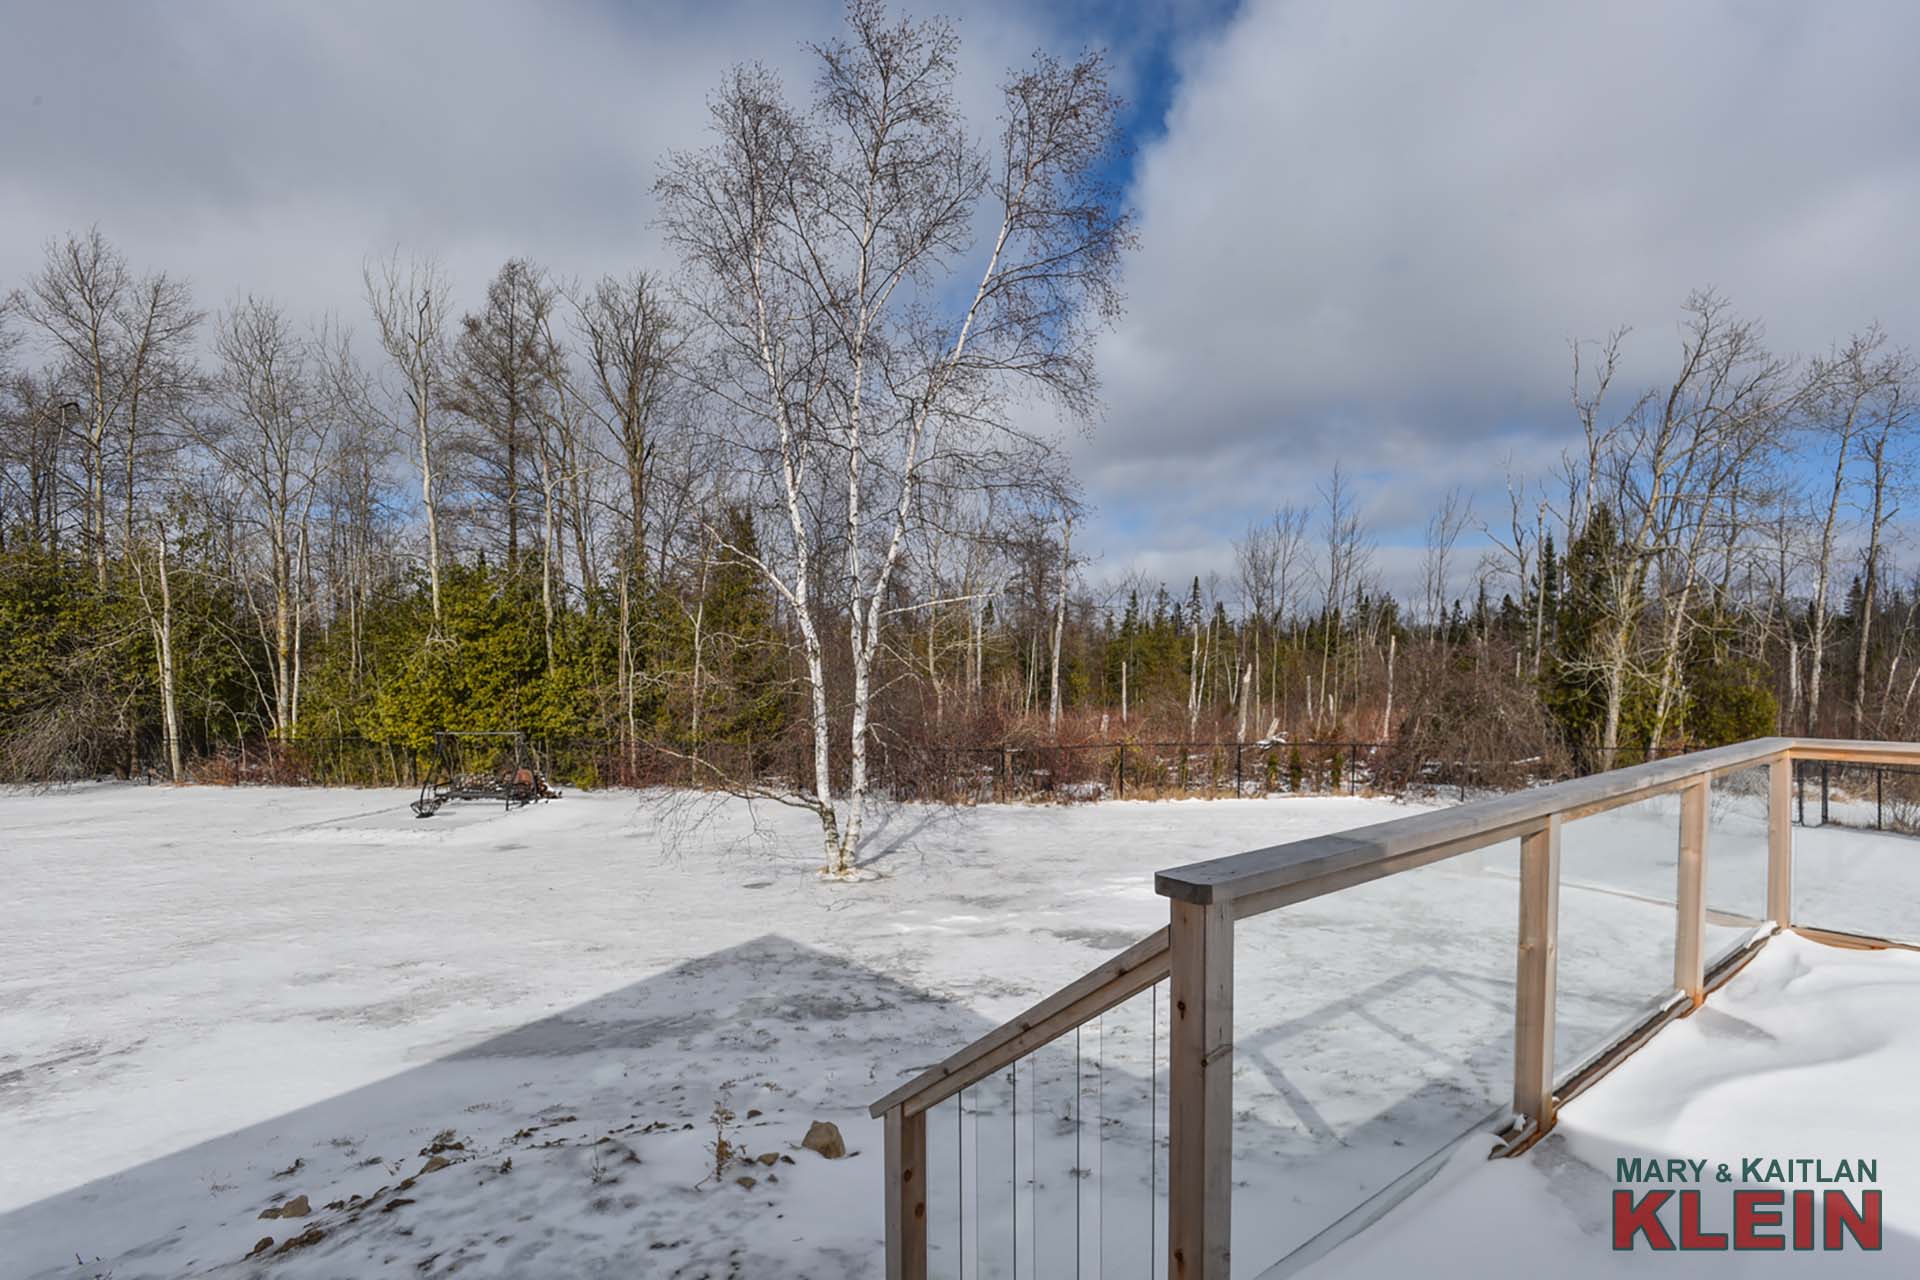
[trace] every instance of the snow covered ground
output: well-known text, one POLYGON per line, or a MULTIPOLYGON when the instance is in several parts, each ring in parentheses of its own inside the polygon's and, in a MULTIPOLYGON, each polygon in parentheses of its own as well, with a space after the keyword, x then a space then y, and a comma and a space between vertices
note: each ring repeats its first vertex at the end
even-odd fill
POLYGON ((806 815, 728 803, 704 815, 656 810, 629 793, 582 794, 513 814, 469 804, 417 822, 399 792, 108 787, 0 798, 0 1275, 371 1274, 385 1264, 472 1275, 863 1276, 880 1271, 880 1133, 864 1107, 896 1083, 1165 922, 1150 879, 1156 867, 1398 813, 1391 803, 1346 800, 893 810, 871 845, 874 882, 823 885, 806 815), (735 1113, 726 1140, 776 1162, 711 1173, 716 1103, 735 1113), (814 1119, 837 1122, 854 1156, 831 1162, 797 1146, 814 1119), (264 1236, 281 1245, 317 1226, 323 1239, 260 1264, 241 1261, 264 1236), (299 1195, 314 1212, 290 1223, 256 1215, 299 1195), (452 1166, 416 1177, 441 1133, 452 1166))
MULTIPOLYGON (((1911 1276, 1920 1272, 1920 1092, 1920 953, 1842 951, 1789 935, 1773 941, 1704 1008, 1667 1028, 1595 1088, 1567 1105, 1554 1132, 1521 1159, 1487 1161, 1482 1147, 1464 1149, 1425 1189, 1307 1273, 1350 1280, 1397 1280, 1417 1274, 1504 1276, 1548 1257, 1559 1280, 1584 1280, 1680 1271, 1689 1276, 1911 1276), (1632 1253, 1614 1251, 1610 1208, 1620 1157, 1704 1160, 1702 1230, 1728 1233, 1735 1188, 1784 1189, 1777 1183, 1743 1181, 1744 1159, 1821 1160, 1832 1177, 1842 1161, 1873 1160, 1883 1208, 1881 1251, 1823 1252, 1655 1254, 1641 1237, 1632 1253), (1716 1180, 1722 1162, 1733 1181, 1716 1180)), ((1762 1228, 1767 1236, 1790 1235, 1792 1210, 1784 1222, 1762 1228)), ((1664 1212, 1665 1230, 1679 1236, 1677 1204, 1664 1212)), ((1792 1185, 1825 1190, 1798 1176, 1792 1185)), ((1856 1196, 1863 1186, 1835 1183, 1856 1196)))
MULTIPOLYGON (((776 806, 656 804, 625 792, 582 795, 514 814, 468 805, 416 822, 397 791, 94 787, 0 801, 0 1276, 355 1275, 411 1268, 416 1275, 868 1276, 880 1273, 880 1134, 867 1102, 1166 921, 1155 869, 1404 814, 1407 805, 1345 798, 890 810, 868 852, 877 880, 850 885, 819 882, 811 820, 776 806), (799 1145, 813 1120, 836 1122, 851 1154, 831 1161, 799 1145), (259 1217, 305 1198, 305 1217, 259 1217), (714 1177, 716 1138, 736 1156, 714 1177)), ((1511 848, 1488 851, 1244 923, 1236 961, 1236 1257, 1261 1265, 1282 1255, 1499 1107, 1509 1086, 1515 879, 1511 848)), ((1154 1275, 1164 1243, 1164 1001, 1147 993, 1006 1078, 986 1082, 932 1114, 930 1200, 936 1275, 1093 1275, 1123 1259, 1154 1275)), ((1568 826, 1563 900, 1561 1043, 1570 1062, 1670 983, 1675 807, 1669 799, 1568 826)), ((1895 921, 1920 897, 1920 841, 1807 832, 1808 853, 1850 868, 1810 920, 1843 928, 1864 904, 1895 921)), ((1716 801, 1709 881, 1715 947, 1736 944, 1759 909, 1766 840, 1751 791, 1716 801)))

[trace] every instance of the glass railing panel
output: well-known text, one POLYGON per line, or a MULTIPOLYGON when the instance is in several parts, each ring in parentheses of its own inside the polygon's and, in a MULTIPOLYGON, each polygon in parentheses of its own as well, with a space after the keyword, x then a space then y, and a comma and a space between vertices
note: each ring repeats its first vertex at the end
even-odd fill
POLYGON ((1235 932, 1232 1252, 1236 1274, 1259 1275, 1509 1105, 1512 1088, 1518 844, 1508 843, 1237 922, 1235 932))
POLYGON ((1766 920, 1769 849, 1769 768, 1764 765, 1725 774, 1711 783, 1705 862, 1706 933, 1704 951, 1708 967, 1742 945, 1766 920))
POLYGON ((1913 943, 1920 942, 1920 771, 1908 766, 1849 765, 1802 760, 1796 764, 1795 807, 1802 824, 1794 827, 1792 920, 1798 924, 1913 943))
POLYGON ((1674 982, 1680 795, 1673 792, 1563 824, 1562 839, 1555 1051, 1556 1074, 1563 1075, 1620 1035, 1674 993, 1674 982))

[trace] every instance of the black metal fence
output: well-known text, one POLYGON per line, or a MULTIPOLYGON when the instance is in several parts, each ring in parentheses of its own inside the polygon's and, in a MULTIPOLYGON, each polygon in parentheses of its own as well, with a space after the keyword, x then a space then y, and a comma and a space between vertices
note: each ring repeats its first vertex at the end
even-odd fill
POLYGON ((1898 765, 1864 764, 1827 761, 1796 761, 1794 768, 1795 819, 1802 827, 1831 825, 1920 836, 1920 768, 1898 765))
MULTIPOLYGON (((876 742, 868 752, 871 792, 894 799, 958 803, 1025 800, 1069 802, 1116 798, 1336 795, 1511 789, 1564 775, 1541 760, 1442 760, 1416 755, 1400 744, 1362 741, 1264 741, 1250 742, 1143 741, 975 746, 876 742)), ((557 784, 583 788, 677 786, 720 789, 809 790, 814 782, 811 742, 787 737, 764 742, 707 744, 697 750, 602 738, 532 739, 529 744, 542 771, 557 784)), ((348 735, 243 744, 194 761, 189 770, 198 781, 235 784, 417 786, 430 766, 430 751, 348 735)), ((833 761, 836 792, 851 785, 844 752, 833 761)))
POLYGON ((907 750, 880 749, 876 779, 884 791, 898 798, 955 802, 1042 798, 1066 801, 1174 795, 1255 796, 1278 794, 1356 794, 1372 789, 1382 744, 1349 742, 1266 743, 1123 742, 1119 743, 1011 745, 984 747, 924 747, 907 750))
MULTIPOLYGON (((1346 741, 1179 742, 1175 741, 975 746, 875 743, 868 756, 871 794, 898 800, 962 804, 1019 801, 1076 802, 1124 798, 1449 794, 1512 790, 1570 776, 1573 770, 1540 757, 1524 759, 1440 759, 1414 755, 1401 743, 1346 741)), ((712 743, 696 751, 600 738, 535 739, 529 741, 540 770, 554 783, 578 788, 679 786, 720 790, 807 791, 814 785, 810 744, 789 738, 760 743, 712 743)), ((429 769, 431 751, 347 735, 245 743, 189 762, 189 775, 204 783, 418 787, 429 769)), ((1920 767, 1801 760, 1794 765, 1795 822, 1805 826, 1827 825, 1920 836, 1920 767)), ((147 752, 135 776, 152 783, 165 780, 158 752, 147 752)), ((1623 766, 1671 753, 1624 747, 1615 758, 1623 766)), ((833 787, 840 794, 850 783, 844 753, 834 761, 833 787)))

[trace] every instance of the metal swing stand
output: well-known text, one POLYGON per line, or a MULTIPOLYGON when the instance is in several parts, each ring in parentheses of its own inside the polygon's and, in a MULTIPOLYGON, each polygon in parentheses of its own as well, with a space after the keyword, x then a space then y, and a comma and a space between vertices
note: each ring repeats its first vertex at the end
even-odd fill
POLYGON ((560 798, 560 793, 550 788, 535 762, 524 733, 512 731, 464 732, 437 731, 434 735, 435 764, 423 780, 420 795, 410 806, 417 818, 429 818, 451 800, 495 800, 503 802, 506 811, 538 801, 560 798), (492 747, 488 768, 471 768, 461 745, 468 739, 486 740, 492 747))

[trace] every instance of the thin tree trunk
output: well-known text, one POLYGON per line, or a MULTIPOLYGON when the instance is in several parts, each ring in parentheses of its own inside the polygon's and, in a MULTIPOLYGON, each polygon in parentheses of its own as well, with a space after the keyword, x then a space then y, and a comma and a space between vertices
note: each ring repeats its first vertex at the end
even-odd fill
POLYGON ((1390 739, 1391 733, 1394 691, 1394 670, 1397 642, 1397 637, 1390 631, 1386 671, 1386 685, 1385 708, 1382 718, 1380 737, 1383 742, 1390 739))
POLYGON ((293 603, 291 673, 290 681, 289 716, 287 731, 289 738, 297 732, 301 704, 304 605, 309 596, 310 576, 309 547, 309 531, 307 521, 304 515, 300 526, 298 566, 293 603))
POLYGON ((166 750, 172 783, 181 784, 184 778, 172 637, 172 604, 165 528, 161 527, 159 536, 158 557, 158 580, 161 608, 156 627, 156 647, 158 656, 166 750))
POLYGON ((424 404, 418 408, 416 415, 422 498, 428 543, 428 562, 431 608, 434 621, 437 625, 442 617, 440 577, 440 546, 435 491, 435 472, 432 456, 429 412, 424 404))
POLYGON ((638 735, 635 701, 635 676, 631 624, 630 584, 632 576, 631 565, 627 565, 619 577, 619 615, 620 641, 618 655, 618 673, 619 691, 623 707, 627 749, 630 767, 636 758, 638 735))
POLYGON ((1071 568, 1071 542, 1072 520, 1069 516, 1063 524, 1063 552, 1051 644, 1051 679, 1049 727, 1057 733, 1061 709, 1061 652, 1071 568))

